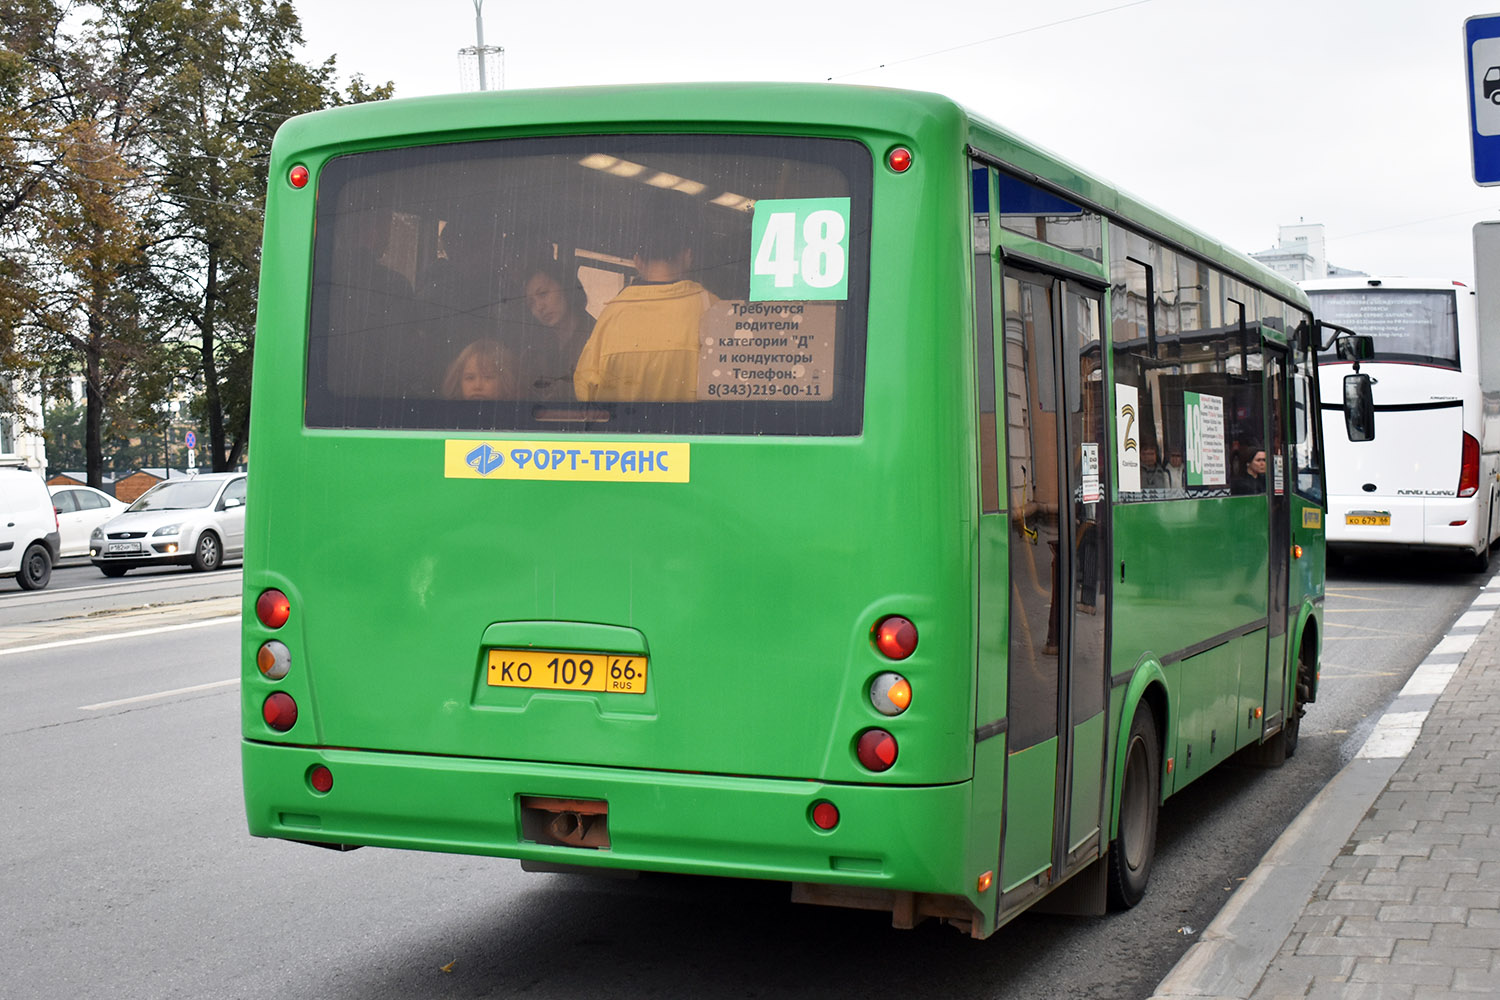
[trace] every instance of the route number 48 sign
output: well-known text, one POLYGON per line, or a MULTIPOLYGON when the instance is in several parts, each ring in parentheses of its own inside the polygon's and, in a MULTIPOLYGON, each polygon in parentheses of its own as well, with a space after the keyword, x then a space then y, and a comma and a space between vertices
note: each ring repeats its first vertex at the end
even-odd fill
POLYGON ((750 293, 750 301, 785 300, 845 300, 848 294, 849 227, 850 198, 822 198, 818 199, 772 199, 756 201, 753 218, 750 293))

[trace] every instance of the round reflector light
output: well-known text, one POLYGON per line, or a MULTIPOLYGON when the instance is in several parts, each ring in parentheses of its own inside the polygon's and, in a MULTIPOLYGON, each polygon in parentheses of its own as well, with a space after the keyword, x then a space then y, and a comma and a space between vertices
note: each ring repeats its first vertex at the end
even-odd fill
POLYGON ((326 793, 330 791, 333 785, 333 777, 330 770, 325 766, 320 764, 312 767, 308 773, 308 780, 313 789, 320 793, 326 793))
POLYGON ((840 817, 837 807, 833 803, 826 801, 820 801, 814 805, 811 814, 812 822, 821 830, 831 830, 838 824, 840 817))
POLYGON ((258 598, 256 604, 256 615, 261 623, 270 629, 279 629, 288 621, 290 614, 290 603, 288 597, 282 592, 274 588, 264 591, 258 598))
POLYGON ((270 727, 280 732, 286 732, 292 728, 297 718, 297 707, 293 697, 283 692, 278 692, 269 696, 263 704, 263 718, 270 727))
POLYGON ((261 646, 257 654, 257 666, 261 673, 269 680, 279 680, 285 677, 289 671, 290 663, 290 653, 288 647, 279 641, 271 640, 261 646))
POLYGON ((897 146, 888 153, 888 166, 893 172, 902 173, 909 169, 912 163, 912 154, 908 148, 897 146))
POLYGON ((918 640, 917 631, 913 623, 904 617, 892 615, 882 619, 874 628, 874 642, 879 651, 890 659, 903 660, 910 656, 915 650, 918 640))
POLYGON ((877 711, 888 716, 897 716, 908 708, 911 702, 912 693, 910 684, 902 675, 892 672, 883 672, 874 678, 870 687, 870 699, 877 711))
POLYGON ((861 733, 856 746, 856 756, 862 766, 874 772, 884 772, 894 764, 898 755, 898 749, 896 741, 892 734, 882 729, 871 729, 861 733))
POLYGON ((299 164, 292 167, 289 172, 288 178, 291 185, 295 188, 300 189, 306 186, 309 180, 310 176, 308 169, 304 166, 299 164))

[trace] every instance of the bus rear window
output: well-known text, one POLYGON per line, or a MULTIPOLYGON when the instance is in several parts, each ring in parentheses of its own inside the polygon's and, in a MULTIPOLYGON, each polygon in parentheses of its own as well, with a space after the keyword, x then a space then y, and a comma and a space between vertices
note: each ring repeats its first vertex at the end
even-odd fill
POLYGON ((861 432, 872 161, 862 144, 842 140, 765 136, 683 135, 607 135, 513 139, 385 150, 336 157, 319 176, 308 353, 306 422, 311 427, 700 434, 854 435, 861 432))
MULTIPOLYGON (((1375 360, 1424 364, 1456 369, 1460 367, 1455 294, 1448 290, 1412 290, 1370 288, 1362 289, 1313 291, 1308 292, 1316 318, 1343 326, 1374 339, 1375 360)), ((1331 347, 1319 357, 1321 361, 1337 360, 1331 347)))

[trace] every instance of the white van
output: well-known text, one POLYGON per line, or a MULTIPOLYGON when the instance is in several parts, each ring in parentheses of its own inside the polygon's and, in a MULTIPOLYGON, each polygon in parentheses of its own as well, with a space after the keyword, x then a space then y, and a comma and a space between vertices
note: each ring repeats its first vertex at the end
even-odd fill
POLYGON ((15 577, 23 590, 38 590, 47 587, 60 545, 58 520, 51 496, 41 476, 29 468, 25 459, 14 455, 0 455, 0 579, 15 577))

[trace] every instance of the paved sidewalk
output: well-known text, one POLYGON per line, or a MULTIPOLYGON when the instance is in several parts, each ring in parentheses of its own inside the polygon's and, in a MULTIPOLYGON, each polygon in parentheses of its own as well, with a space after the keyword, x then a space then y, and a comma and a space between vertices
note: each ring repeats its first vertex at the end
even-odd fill
POLYGON ((1412 675, 1356 758, 1331 781, 1286 831, 1190 951, 1157 987, 1157 1000, 1239 1000, 1500 997, 1500 614, 1500 579, 1498 575, 1412 675))

